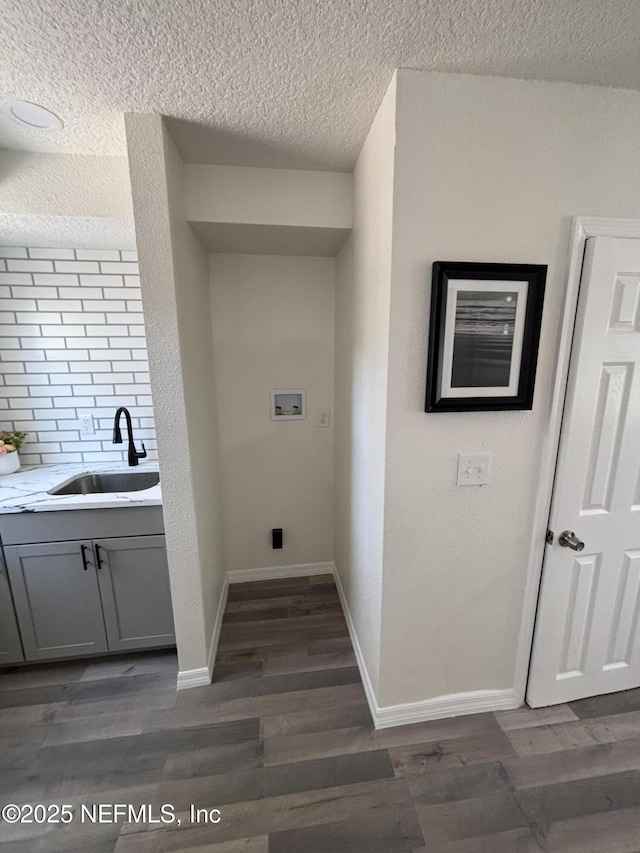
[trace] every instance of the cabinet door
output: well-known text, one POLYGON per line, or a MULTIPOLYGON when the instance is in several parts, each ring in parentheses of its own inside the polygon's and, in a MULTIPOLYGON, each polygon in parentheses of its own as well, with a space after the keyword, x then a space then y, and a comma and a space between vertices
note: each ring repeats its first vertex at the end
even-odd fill
POLYGON ((10 588, 4 560, 0 552, 0 666, 25 661, 21 642, 10 588))
POLYGON ((164 535, 94 540, 94 548, 108 640, 109 650, 122 650, 175 644, 175 640, 168 568, 164 535))
POLYGON ((5 556, 26 657, 27 661, 88 655, 108 650, 99 590, 90 541, 74 541, 36 545, 5 546, 5 556))

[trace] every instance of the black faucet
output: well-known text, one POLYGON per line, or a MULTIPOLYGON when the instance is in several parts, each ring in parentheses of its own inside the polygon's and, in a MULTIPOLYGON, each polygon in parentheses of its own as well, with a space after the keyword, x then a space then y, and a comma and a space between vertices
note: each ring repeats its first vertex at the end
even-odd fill
POLYGON ((128 430, 128 462, 129 466, 137 466, 139 459, 148 457, 147 455, 144 443, 142 443, 142 452, 138 452, 135 447, 132 431, 131 417, 129 411, 124 407, 120 407, 116 412, 114 421, 113 438, 113 444, 119 444, 123 442, 119 421, 121 414, 124 413, 128 430))

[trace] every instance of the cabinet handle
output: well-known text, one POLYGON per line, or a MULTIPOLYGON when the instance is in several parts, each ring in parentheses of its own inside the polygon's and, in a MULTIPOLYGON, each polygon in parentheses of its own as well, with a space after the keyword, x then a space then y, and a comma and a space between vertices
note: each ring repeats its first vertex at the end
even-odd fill
POLYGON ((88 546, 84 544, 81 544, 81 552, 83 564, 83 568, 85 572, 88 570, 88 564, 87 560, 86 551, 88 548, 88 546))
POLYGON ((96 561, 98 571, 99 570, 103 567, 102 566, 103 561, 100 555, 100 545, 96 543, 94 547, 95 547, 96 561))

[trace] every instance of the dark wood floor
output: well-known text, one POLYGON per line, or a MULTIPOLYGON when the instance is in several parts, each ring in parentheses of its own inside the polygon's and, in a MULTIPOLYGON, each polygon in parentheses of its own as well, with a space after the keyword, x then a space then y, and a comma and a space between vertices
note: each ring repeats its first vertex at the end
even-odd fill
POLYGON ((165 853, 427 853, 527 853, 540 850, 567 853, 640 853, 640 690, 537 711, 527 710, 464 717, 374 732, 337 594, 330 576, 231 586, 213 686, 175 693, 176 658, 167 652, 5 671, 0 677, 0 803, 71 804, 75 818, 69 825, 0 825, 1 853, 165 853), (100 825, 80 821, 81 804, 152 805, 156 820, 164 803, 174 806, 181 826, 117 821, 100 825), (190 822, 189 805, 221 810, 218 825, 190 822))

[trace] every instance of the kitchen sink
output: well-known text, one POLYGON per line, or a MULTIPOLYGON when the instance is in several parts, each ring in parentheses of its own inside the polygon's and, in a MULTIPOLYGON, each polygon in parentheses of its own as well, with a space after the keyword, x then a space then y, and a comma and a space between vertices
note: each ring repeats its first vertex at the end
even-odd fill
POLYGON ((159 472, 123 472, 121 473, 86 474, 75 477, 50 489, 47 494, 54 495, 78 495, 100 493, 107 493, 141 491, 153 487, 160 482, 159 472))

